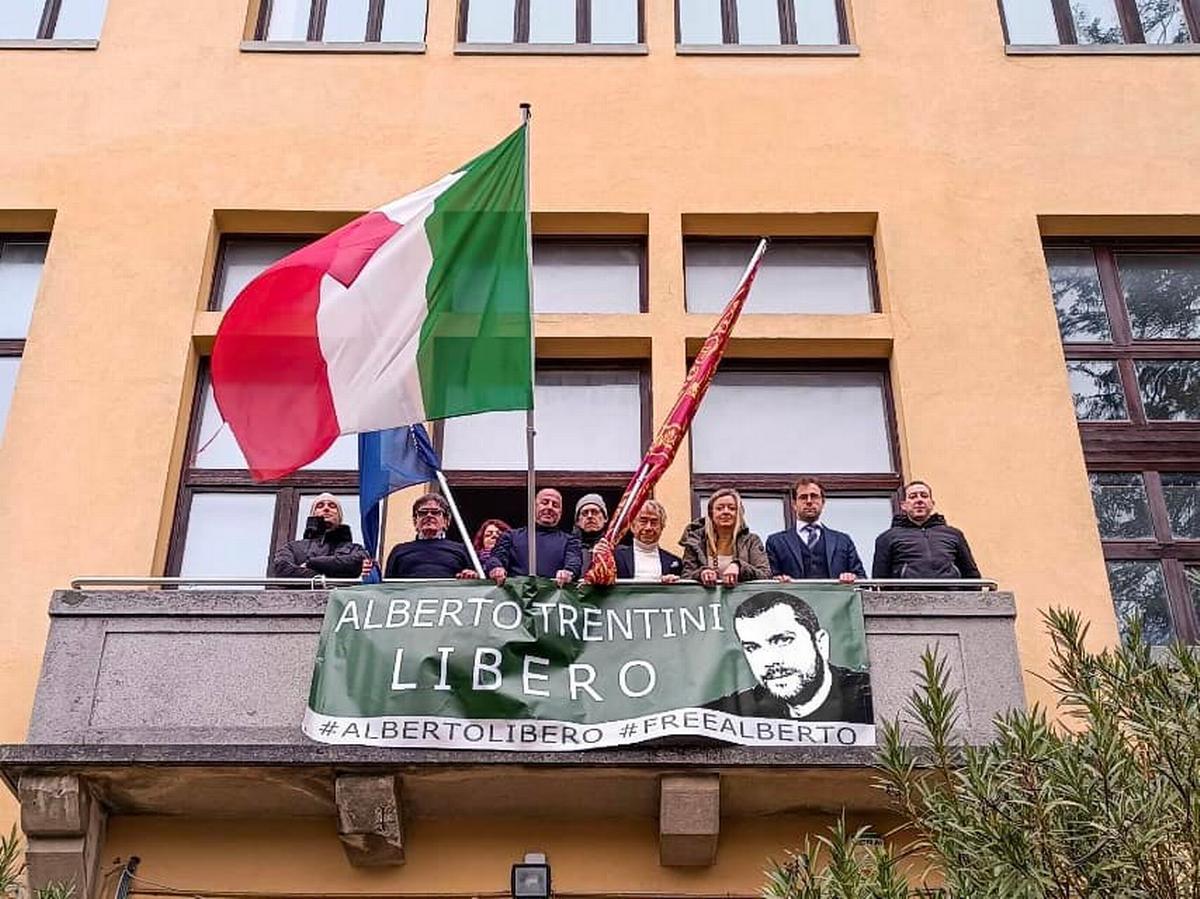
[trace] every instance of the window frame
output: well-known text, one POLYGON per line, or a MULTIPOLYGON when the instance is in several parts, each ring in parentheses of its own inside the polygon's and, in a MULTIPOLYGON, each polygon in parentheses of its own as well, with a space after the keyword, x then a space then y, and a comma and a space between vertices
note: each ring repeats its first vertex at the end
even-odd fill
POLYGON ((266 569, 269 574, 271 560, 278 549, 295 538, 295 530, 298 519, 300 495, 314 492, 357 493, 359 484, 358 471, 341 469, 299 471, 269 483, 255 482, 247 469, 227 469, 201 468, 194 465, 203 414, 205 393, 211 381, 210 358, 206 356, 200 360, 192 392, 190 419, 186 437, 165 568, 167 576, 178 576, 182 564, 193 500, 196 495, 207 493, 242 493, 275 494, 276 503, 270 540, 267 548, 266 569))
POLYGON ((214 264, 214 272, 208 298, 205 307, 205 311, 216 312, 223 312, 220 303, 221 296, 224 290, 227 274, 226 262, 229 242, 266 243, 274 241, 295 241, 303 245, 316 241, 329 233, 241 233, 231 232, 221 234, 214 264))
MULTIPOLYGON (((881 311, 880 291, 877 270, 877 262, 874 241, 871 237, 848 237, 813 236, 809 237, 770 237, 767 253, 775 246, 802 245, 867 248, 868 279, 871 307, 868 311, 839 313, 825 312, 810 313, 799 310, 785 312, 763 313, 747 312, 748 315, 820 315, 843 316, 876 314, 881 311)), ((700 243, 745 243, 748 249, 747 256, 748 261, 759 239, 740 235, 725 236, 715 235, 684 235, 682 248, 684 293, 683 299, 685 312, 690 315, 719 315, 719 312, 696 312, 689 309, 686 288, 688 265, 688 245, 700 243)))
MULTIPOLYGON (((797 40, 795 6, 795 0, 777 0, 780 29, 780 43, 776 45, 742 45, 739 41, 737 17, 737 0, 715 0, 719 2, 722 24, 722 43, 715 46, 812 46, 817 47, 850 45, 849 22, 846 7, 847 0, 828 0, 834 5, 838 26, 838 44, 799 44, 797 40)), ((683 41, 679 0, 674 1, 676 44, 680 46, 706 46, 692 44, 683 41)))
MULTIPOLYGON (((531 0, 514 0, 513 36, 511 41, 499 42, 498 46, 513 45, 537 47, 541 44, 531 44, 529 39, 531 18, 531 0)), ((573 44, 591 46, 591 0, 576 0, 576 38, 573 44)), ((470 0, 458 0, 458 19, 456 29, 456 38, 458 43, 470 46, 479 44, 492 45, 496 42, 469 42, 467 37, 470 0)), ((645 42, 645 0, 637 0, 637 37, 634 44, 639 45, 645 42)), ((596 46, 628 46, 628 44, 601 44, 596 46)))
MULTIPOLYGON (((1070 0, 1042 0, 1050 3, 1058 34, 1058 44, 1032 45, 1016 45, 1021 46, 1096 46, 1147 45, 1135 0, 1113 0, 1124 39, 1120 44, 1106 45, 1080 44, 1074 25, 1074 19, 1070 9, 1070 0)), ((1192 40, 1179 46, 1188 46, 1200 43, 1200 0, 1181 0, 1181 6, 1192 40)), ((1008 26, 1004 0, 997 0, 1005 44, 1012 46, 1008 26)), ((1151 46, 1172 46, 1152 44, 1151 46)))
MULTIPOLYGON (((389 43, 382 40, 382 27, 384 19, 384 7, 387 0, 368 0, 368 10, 365 33, 362 43, 389 43)), ((323 36, 328 0, 310 0, 308 28, 305 40, 311 43, 325 43, 323 36)), ((274 42, 267 36, 273 0, 261 0, 259 7, 255 30, 255 41, 274 42)), ((428 29, 428 1, 426 5, 425 27, 424 32, 428 29)))
MULTIPOLYGON (((0 232, 0 250, 5 244, 16 243, 45 243, 48 249, 51 235, 46 232, 0 232)), ((23 356, 28 339, 28 336, 19 338, 0 338, 0 357, 19 358, 23 356)))
MULTIPOLYGON (((895 512, 897 494, 904 481, 902 469, 896 409, 887 360, 757 360, 725 359, 721 365, 721 371, 792 372, 801 374, 827 372, 867 373, 880 375, 883 390, 885 427, 893 469, 890 473, 839 473, 808 471, 761 474, 733 473, 697 473, 694 469, 695 453, 689 452, 692 517, 701 515, 700 496, 723 487, 731 487, 747 498, 781 498, 784 504, 785 528, 795 524, 790 492, 797 477, 807 475, 820 481, 827 496, 877 498, 888 496, 895 512)), ((689 434, 689 451, 693 437, 689 434)))
POLYGON ((645 235, 595 234, 586 233, 541 235, 533 233, 532 240, 535 257, 538 245, 577 246, 589 247, 600 246, 634 246, 638 253, 639 282, 638 313, 606 312, 591 313, 582 309, 569 312, 536 312, 536 296, 534 297, 535 314, 562 315, 587 314, 615 315, 632 314, 644 314, 649 311, 648 254, 648 242, 645 235))

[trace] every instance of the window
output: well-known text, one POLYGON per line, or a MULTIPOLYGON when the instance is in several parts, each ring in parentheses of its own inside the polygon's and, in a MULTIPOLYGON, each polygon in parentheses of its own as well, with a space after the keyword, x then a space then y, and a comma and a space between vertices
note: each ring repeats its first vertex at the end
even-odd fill
POLYGON ((468 43, 499 44, 638 44, 642 42, 642 0, 460 0, 459 40, 468 43))
POLYGON ((827 489, 827 505, 822 519, 830 526, 850 533, 868 569, 875 537, 889 526, 893 510, 891 494, 900 486, 890 393, 883 369, 858 365, 778 369, 725 362, 715 378, 693 424, 691 439, 695 514, 700 514, 711 491, 729 485, 742 492, 750 527, 763 538, 794 523, 790 493, 796 475, 817 475, 827 489))
MULTIPOLYGON (((868 241, 780 240, 770 243, 744 311, 748 313, 789 313, 838 314, 869 313, 876 311, 874 265, 871 245, 868 241)), ((718 240, 694 238, 685 241, 685 284, 686 304, 689 312, 718 313, 725 308, 756 246, 755 240, 718 240)))
MULTIPOLYGON (((574 502, 586 492, 601 492, 612 509, 637 466, 650 438, 648 373, 641 362, 612 362, 600 364, 561 366, 539 363, 535 387, 536 459, 539 485, 557 487, 565 497, 564 526, 570 526, 574 502)), ((468 528, 473 528, 487 518, 498 517, 517 527, 526 521, 526 414, 522 412, 501 412, 447 419, 434 425, 434 431, 446 472, 468 528)))
POLYGON ((1195 0, 1002 0, 1006 42, 1011 45, 1185 44, 1194 42, 1200 26, 1200 4, 1195 0))
POLYGON ((0 40, 20 39, 98 40, 104 18, 107 0, 5 0, 0 5, 0 40))
POLYGON ((842 0, 677 0, 677 40, 682 45, 731 45, 754 46, 807 45, 834 45, 848 43, 847 25, 842 0))
POLYGON ((540 313, 577 312, 606 313, 637 313, 645 310, 646 292, 645 241, 625 239, 545 238, 534 239, 533 254, 534 298, 536 311, 540 313))
POLYGON ((1052 294, 1060 330, 1116 612, 1122 630, 1136 613, 1143 614, 1147 638, 1158 644, 1175 639, 1200 643, 1200 622, 1196 616, 1197 580, 1200 576, 1200 247, 1136 242, 1096 243, 1049 244, 1045 250, 1052 294))
POLYGON ((338 495, 355 540, 361 542, 358 506, 357 440, 352 436, 340 437, 320 459, 286 478, 265 485, 253 482, 232 433, 222 425, 213 397, 206 366, 202 367, 196 393, 168 561, 168 574, 198 577, 262 577, 269 574, 271 558, 278 547, 302 533, 308 510, 315 495, 325 490, 338 495))
POLYGON ((306 236, 255 237, 229 236, 223 238, 218 256, 216 273, 208 308, 214 311, 225 310, 249 282, 272 264, 317 238, 318 234, 306 236))
POLYGON ((305 41, 331 43, 387 42, 420 43, 425 39, 427 0, 262 0, 257 35, 258 40, 275 41, 305 41))
POLYGON ((1 441, 32 316, 33 308, 41 278, 48 242, 44 236, 26 237, 0 234, 0 437, 1 441))

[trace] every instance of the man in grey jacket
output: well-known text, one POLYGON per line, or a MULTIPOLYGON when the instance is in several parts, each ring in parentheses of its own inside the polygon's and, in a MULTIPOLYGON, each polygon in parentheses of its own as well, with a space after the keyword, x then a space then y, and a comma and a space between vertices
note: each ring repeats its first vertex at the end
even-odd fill
POLYGON ((276 577, 309 578, 320 576, 339 578, 358 578, 362 572, 363 563, 368 557, 365 548, 353 542, 350 527, 342 522, 343 515, 340 503, 331 493, 321 493, 313 500, 303 537, 287 543, 275 553, 272 566, 272 575, 276 577))

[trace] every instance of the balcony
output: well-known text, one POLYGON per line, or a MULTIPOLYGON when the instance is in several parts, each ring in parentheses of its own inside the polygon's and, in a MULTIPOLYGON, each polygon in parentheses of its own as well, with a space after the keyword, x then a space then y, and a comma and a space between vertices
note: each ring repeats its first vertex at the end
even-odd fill
MULTIPOLYGON (((550 818, 658 817, 662 864, 712 864, 721 820, 809 809, 879 815, 886 807, 871 783, 871 748, 757 749, 713 744, 547 753, 408 750, 322 745, 309 741, 300 730, 327 593, 317 590, 204 591, 103 589, 57 591, 50 602, 50 630, 26 744, 0 746, 0 772, 21 802, 33 883, 71 878, 91 892, 106 816, 148 814, 212 817, 312 816, 333 818, 352 864, 391 865, 404 861, 403 820, 464 815, 528 815, 550 818)), ((923 649, 937 644, 950 663, 951 683, 962 692, 963 736, 973 743, 989 739, 993 715, 1025 702, 1014 632, 1015 603, 1005 592, 864 592, 864 609, 876 721, 894 719, 912 688, 923 649)))

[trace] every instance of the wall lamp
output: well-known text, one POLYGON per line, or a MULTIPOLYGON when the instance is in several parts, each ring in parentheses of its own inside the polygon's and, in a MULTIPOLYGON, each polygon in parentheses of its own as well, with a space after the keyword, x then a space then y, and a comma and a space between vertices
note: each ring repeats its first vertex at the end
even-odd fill
POLYGON ((551 895, 551 870, 544 853, 526 853, 523 861, 512 865, 511 872, 511 899, 548 899, 551 895))

